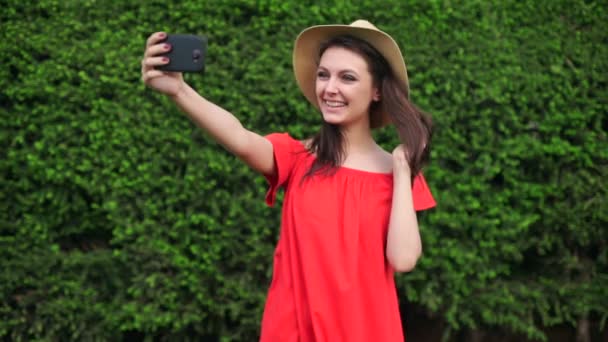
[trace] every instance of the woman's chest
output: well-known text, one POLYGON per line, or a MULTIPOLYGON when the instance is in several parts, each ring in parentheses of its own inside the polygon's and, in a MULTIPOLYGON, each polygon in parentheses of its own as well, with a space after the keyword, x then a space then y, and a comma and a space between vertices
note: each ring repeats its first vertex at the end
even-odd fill
POLYGON ((294 224, 302 234, 306 234, 313 238, 329 238, 342 239, 348 236, 366 240, 384 241, 387 231, 392 199, 392 183, 379 179, 372 178, 373 175, 338 174, 330 176, 317 176, 300 181, 291 182, 286 193, 284 204, 292 215, 294 224))

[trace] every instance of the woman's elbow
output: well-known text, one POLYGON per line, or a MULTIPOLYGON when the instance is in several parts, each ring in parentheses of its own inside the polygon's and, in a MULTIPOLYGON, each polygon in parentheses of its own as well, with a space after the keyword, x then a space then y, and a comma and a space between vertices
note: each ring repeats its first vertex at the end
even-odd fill
POLYGON ((416 266, 418 260, 420 256, 420 253, 410 253, 406 254, 397 256, 387 255, 388 260, 395 272, 403 273, 412 271, 416 266))

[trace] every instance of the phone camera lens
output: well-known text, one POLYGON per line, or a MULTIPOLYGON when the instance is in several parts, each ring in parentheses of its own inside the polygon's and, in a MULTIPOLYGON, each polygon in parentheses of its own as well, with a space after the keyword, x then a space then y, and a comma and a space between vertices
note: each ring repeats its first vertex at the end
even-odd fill
POLYGON ((192 51, 192 57, 194 61, 198 61, 201 57, 201 51, 197 49, 192 51))

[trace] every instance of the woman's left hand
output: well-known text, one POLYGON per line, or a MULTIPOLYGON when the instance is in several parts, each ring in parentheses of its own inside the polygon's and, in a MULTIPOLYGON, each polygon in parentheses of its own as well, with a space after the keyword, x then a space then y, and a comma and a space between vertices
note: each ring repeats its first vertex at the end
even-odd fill
POLYGON ((393 172, 394 176, 405 175, 408 177, 410 177, 411 172, 409 164, 407 158, 406 159, 407 152, 404 146, 401 144, 394 149, 392 153, 393 161, 393 172))

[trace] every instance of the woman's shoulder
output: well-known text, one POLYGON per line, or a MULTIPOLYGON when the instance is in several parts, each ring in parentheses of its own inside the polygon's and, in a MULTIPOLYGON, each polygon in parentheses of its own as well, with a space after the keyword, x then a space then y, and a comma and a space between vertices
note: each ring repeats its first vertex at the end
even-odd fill
POLYGON ((286 132, 275 132, 265 135, 266 139, 270 140, 273 144, 277 144, 288 145, 294 148, 306 147, 306 140, 300 140, 293 137, 290 133, 286 132))
POLYGON ((309 151, 312 143, 312 138, 306 138, 308 139, 299 140, 299 143, 309 151))
POLYGON ((385 150, 381 147, 379 146, 377 153, 376 159, 378 167, 379 167, 387 173, 391 173, 393 169, 393 162, 392 153, 389 152, 385 150))
POLYGON ((392 160, 392 155, 378 146, 374 150, 367 153, 351 155, 347 156, 343 166, 350 169, 355 169, 369 173, 386 175, 391 174, 393 169, 392 160))

